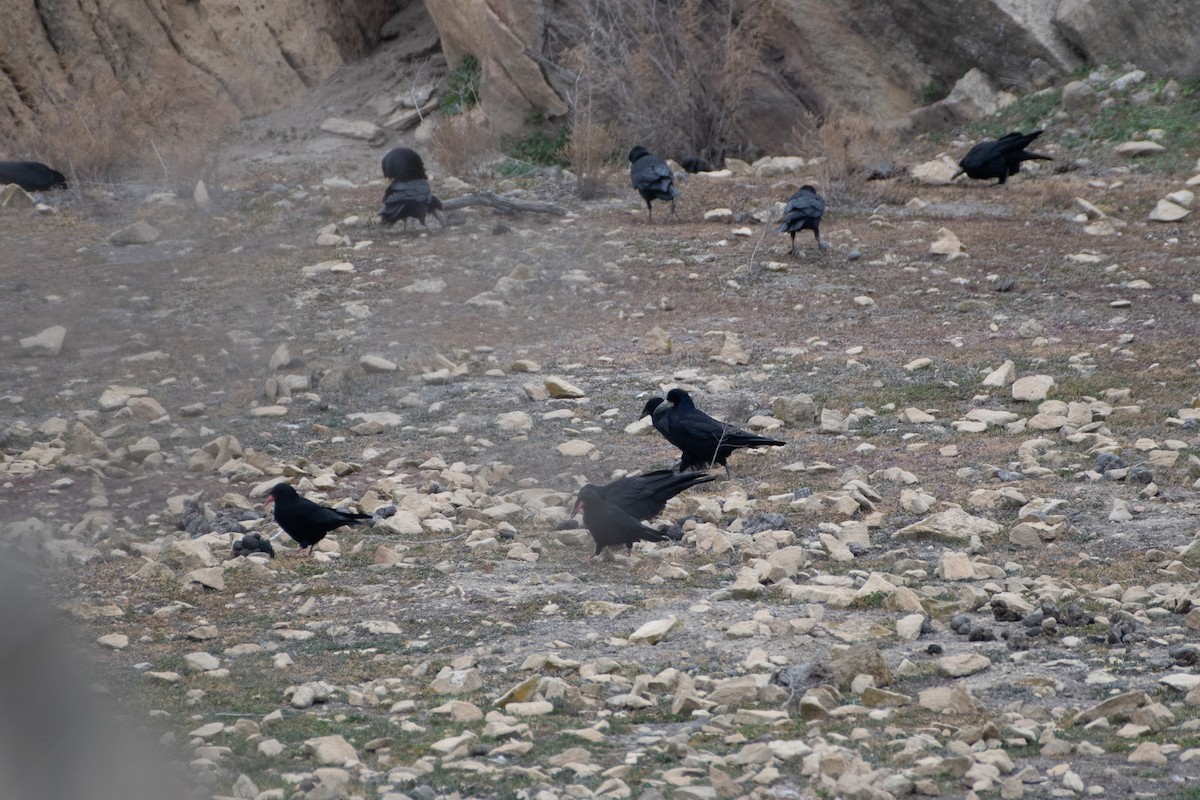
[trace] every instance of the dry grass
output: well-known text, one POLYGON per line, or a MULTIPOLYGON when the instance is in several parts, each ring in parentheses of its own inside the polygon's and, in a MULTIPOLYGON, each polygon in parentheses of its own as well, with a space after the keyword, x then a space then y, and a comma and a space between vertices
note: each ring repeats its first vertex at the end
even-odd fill
POLYGON ((823 190, 826 195, 835 199, 861 187, 866 179, 892 161, 892 154, 898 151, 900 143, 898 135, 879 121, 860 114, 834 111, 813 119, 807 124, 793 127, 793 142, 797 152, 810 159, 818 159, 816 167, 823 190))
POLYGON ((675 156, 696 154, 710 161, 717 161, 720 151, 738 139, 741 113, 754 72, 764 67, 763 45, 771 20, 770 5, 742 0, 672 0, 668 2, 645 2, 641 0, 589 0, 582 5, 583 22, 572 40, 579 43, 561 53, 555 67, 569 87, 565 95, 575 120, 594 115, 619 141, 640 143, 652 151, 675 156))
POLYGON ((14 143, 14 149, 53 166, 66 174, 72 186, 113 182, 133 171, 149 168, 171 181, 187 181, 200 177, 212 166, 216 147, 225 128, 235 120, 235 113, 183 72, 178 64, 170 61, 157 71, 155 84, 128 91, 111 73, 87 74, 75 69, 67 90, 59 94, 46 89, 37 106, 38 129, 14 143))
POLYGON ((435 117, 429 145, 432 158, 446 173, 461 177, 467 177, 476 173, 483 165, 496 159, 499 154, 498 139, 486 117, 476 108, 466 113, 454 115, 441 114, 435 117))

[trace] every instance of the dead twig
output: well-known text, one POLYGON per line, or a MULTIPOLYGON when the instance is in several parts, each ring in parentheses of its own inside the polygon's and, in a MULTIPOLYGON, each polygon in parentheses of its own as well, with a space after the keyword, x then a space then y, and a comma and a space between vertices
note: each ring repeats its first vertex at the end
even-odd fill
POLYGON ((505 211, 512 211, 550 214, 556 216, 566 216, 568 212, 565 208, 552 203, 518 200, 512 198, 496 195, 490 192, 482 192, 476 194, 464 196, 443 201, 442 209, 448 211, 474 205, 482 205, 505 211))

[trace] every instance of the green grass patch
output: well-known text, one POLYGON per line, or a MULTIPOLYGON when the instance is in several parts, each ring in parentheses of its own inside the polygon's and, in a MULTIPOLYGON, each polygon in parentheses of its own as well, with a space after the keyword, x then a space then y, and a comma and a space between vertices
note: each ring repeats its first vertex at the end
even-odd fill
POLYGON ((478 104, 482 73, 481 64, 475 56, 467 53, 462 59, 457 67, 449 74, 446 94, 442 97, 440 109, 443 113, 454 115, 464 113, 478 104))

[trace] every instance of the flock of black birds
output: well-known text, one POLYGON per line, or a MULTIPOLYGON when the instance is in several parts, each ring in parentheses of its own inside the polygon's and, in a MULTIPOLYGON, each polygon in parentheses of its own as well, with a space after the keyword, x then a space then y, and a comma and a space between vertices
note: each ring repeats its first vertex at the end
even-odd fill
MULTIPOLYGON (((686 489, 716 480, 709 470, 718 465, 725 468, 727 477, 732 477, 726 460, 737 449, 787 444, 782 441, 753 434, 715 419, 696 408, 687 391, 674 387, 665 398, 655 397, 646 402, 640 417, 651 416, 653 426, 682 453, 675 469, 662 469, 638 475, 624 477, 604 485, 586 484, 579 490, 572 517, 583 511, 583 523, 596 544, 593 558, 607 548, 624 546, 630 552, 635 542, 678 540, 682 535, 680 530, 661 531, 643 524, 661 513, 669 500, 686 489)), ((300 496, 292 485, 282 481, 269 489, 264 506, 274 505, 273 514, 276 524, 310 554, 328 533, 340 527, 367 524, 373 516, 322 506, 300 496)), ((233 542, 234 557, 259 553, 276 556, 271 541, 255 531, 233 542)))
MULTIPOLYGON (((676 469, 623 478, 603 486, 588 484, 580 488, 573 516, 583 510, 583 522, 596 544, 595 556, 605 548, 624 545, 630 551, 635 541, 663 541, 676 537, 643 524, 663 510, 667 501, 688 488, 714 480, 706 471, 720 465, 732 477, 727 460, 737 449, 785 445, 783 441, 751 433, 715 419, 696 408, 688 392, 674 387, 665 398, 653 397, 646 402, 641 417, 649 416, 655 429, 682 453, 676 469)), ((384 194, 380 220, 385 227, 414 218, 428 230, 425 219, 431 212, 445 228, 442 201, 432 192, 421 156, 409 147, 392 148, 382 159, 382 173, 390 182, 384 194)), ((322 506, 301 497, 290 484, 280 482, 269 491, 265 505, 274 504, 274 518, 282 530, 310 553, 332 529, 366 523, 372 516, 322 506)), ((1016 132, 974 145, 959 163, 961 173, 978 180, 997 178, 1000 185, 1019 172, 1022 161, 1051 158, 1025 149, 1044 131, 1027 134, 1016 132)), ((679 193, 669 164, 638 145, 629 152, 631 184, 647 204, 647 219, 652 222, 652 201, 670 201, 673 215, 679 193)), ((796 232, 812 229, 819 250, 826 249, 818 231, 826 204, 812 185, 803 185, 789 198, 777 225, 792 238, 789 254, 794 254, 796 232)), ((28 192, 67 186, 65 175, 41 163, 0 161, 0 184, 15 183, 28 192)), ((233 556, 263 553, 274 558, 272 541, 252 532, 234 543, 233 556)), ((709 171, 709 165, 698 156, 687 156, 680 161, 687 172, 709 171)))

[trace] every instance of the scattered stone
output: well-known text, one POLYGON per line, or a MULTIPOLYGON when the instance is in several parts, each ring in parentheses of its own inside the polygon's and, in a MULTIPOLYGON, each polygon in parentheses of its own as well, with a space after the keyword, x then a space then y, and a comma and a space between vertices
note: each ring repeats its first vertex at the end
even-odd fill
POLYGON ((60 325, 56 325, 45 329, 33 336, 21 338, 20 343, 21 349, 30 355, 53 357, 58 355, 62 348, 67 331, 65 327, 60 325))
POLYGON ((673 616, 645 623, 629 636, 629 643, 634 644, 656 644, 661 641, 680 624, 678 619, 673 616))
POLYGON ((1161 199, 1147 217, 1152 221, 1163 222, 1174 222, 1184 218, 1190 214, 1192 210, 1167 199, 1161 199))
POLYGON ((152 243, 158 240, 160 234, 155 227, 144 221, 138 221, 113 233, 108 237, 108 241, 115 245, 121 246, 152 243))
POLYGON ((1116 146, 1114 152, 1118 155, 1128 158, 1134 158, 1147 155, 1152 155, 1165 152, 1166 148, 1162 145, 1151 141, 1128 141, 1116 146))
POLYGON ((1046 399, 1050 391, 1056 384, 1054 378, 1048 375, 1034 375, 1020 378, 1013 382, 1011 390, 1012 399, 1019 401, 1035 401, 1039 402, 1046 399))
POLYGON ((560 377, 556 376, 550 376, 544 379, 544 386, 549 393, 550 397, 557 399, 576 399, 585 397, 586 393, 580 388, 560 377))

